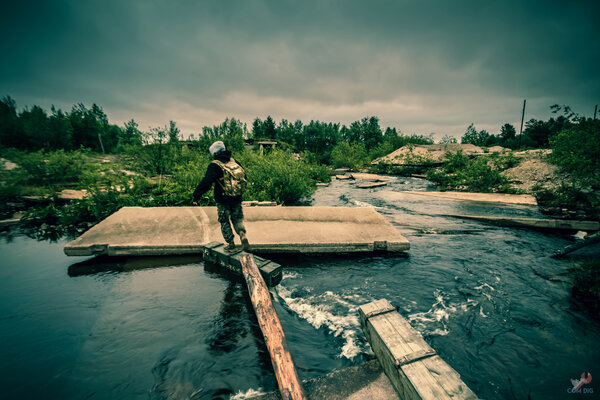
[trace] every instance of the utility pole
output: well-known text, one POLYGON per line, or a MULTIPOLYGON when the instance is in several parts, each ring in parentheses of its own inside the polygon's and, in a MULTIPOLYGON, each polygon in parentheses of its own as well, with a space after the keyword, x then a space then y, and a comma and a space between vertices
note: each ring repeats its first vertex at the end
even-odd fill
POLYGON ((522 116, 520 128, 519 139, 519 149, 521 146, 521 142, 523 126, 525 109, 526 105, 526 99, 524 99, 522 112, 522 116))
POLYGON ((592 119, 596 120, 596 116, 598 107, 598 105, 595 105, 594 118, 592 119))

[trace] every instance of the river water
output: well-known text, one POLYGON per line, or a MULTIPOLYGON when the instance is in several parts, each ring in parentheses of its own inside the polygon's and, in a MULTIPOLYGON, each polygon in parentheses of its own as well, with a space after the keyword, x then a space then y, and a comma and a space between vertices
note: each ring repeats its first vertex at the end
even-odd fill
MULTIPOLYGON (((358 325, 357 306, 376 299, 387 297, 479 396, 490 399, 537 399, 590 397, 567 394, 572 379, 586 372, 600 375, 600 324, 570 300, 570 280, 564 273, 570 262, 555 260, 548 256, 572 242, 571 236, 494 226, 446 216, 451 214, 540 216, 535 207, 494 205, 405 194, 406 190, 433 190, 425 180, 395 177, 390 185, 368 190, 355 188, 353 182, 335 181, 328 187, 317 190, 312 205, 373 206, 412 242, 407 254, 270 257, 286 267, 281 285, 271 291, 300 376, 306 380, 374 357, 358 325)), ((197 399, 240 398, 277 388, 264 342, 242 284, 207 269, 198 257, 95 259, 65 256, 61 250, 68 240, 49 242, 5 234, 0 244, 0 386, 3 399, 197 399)), ((587 384, 598 396, 600 385, 587 384)))

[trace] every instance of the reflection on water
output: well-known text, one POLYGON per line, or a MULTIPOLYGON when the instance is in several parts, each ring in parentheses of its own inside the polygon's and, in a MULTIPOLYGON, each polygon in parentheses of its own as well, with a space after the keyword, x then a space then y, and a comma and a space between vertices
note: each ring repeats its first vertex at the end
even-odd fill
MULTIPOLYGON (((569 236, 498 227, 444 216, 450 214, 506 215, 540 217, 535 206, 501 206, 404 194, 403 190, 428 190, 427 181, 400 177, 381 189, 357 190, 354 183, 337 181, 315 193, 314 205, 373 206, 411 240, 409 253, 314 256, 287 255, 273 258, 286 268, 281 285, 270 290, 301 378, 311 378, 373 357, 357 321, 357 306, 385 296, 482 398, 557 398, 570 387, 570 379, 595 370, 599 356, 600 325, 570 302, 570 283, 565 271, 569 263, 548 257, 572 241, 569 236)), ((91 398, 212 399, 274 390, 276 384, 258 325, 241 280, 217 272, 198 257, 68 258, 62 253, 64 239, 52 244, 17 236, 1 242, 0 295, 0 329, 3 339, 0 349, 0 376, 5 398, 91 398)))

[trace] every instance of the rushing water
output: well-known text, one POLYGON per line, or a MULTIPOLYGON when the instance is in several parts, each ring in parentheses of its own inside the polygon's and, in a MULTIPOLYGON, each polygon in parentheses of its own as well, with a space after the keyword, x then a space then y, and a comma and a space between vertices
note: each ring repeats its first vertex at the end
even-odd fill
MULTIPOLYGON (((551 259, 548 255, 571 242, 570 236, 493 226, 446 216, 456 214, 538 216, 536 208, 527 206, 501 206, 404 194, 404 190, 427 190, 427 181, 398 178, 389 186, 368 190, 355 189, 352 182, 337 181, 315 193, 313 205, 373 206, 411 241, 411 249, 407 254, 272 257, 285 266, 283 282, 273 291, 275 303, 300 375, 305 380, 373 357, 358 324, 357 306, 375 299, 387 297, 479 396, 488 399, 569 398, 570 379, 579 377, 583 371, 600 375, 600 324, 570 302, 570 282, 564 274, 569 262, 551 259)), ((197 257, 110 259, 68 258, 61 252, 66 240, 48 244, 19 236, 1 242, 0 281, 0 398, 122 399, 212 399, 275 390, 275 380, 258 325, 241 282, 230 280, 210 270, 197 257)))

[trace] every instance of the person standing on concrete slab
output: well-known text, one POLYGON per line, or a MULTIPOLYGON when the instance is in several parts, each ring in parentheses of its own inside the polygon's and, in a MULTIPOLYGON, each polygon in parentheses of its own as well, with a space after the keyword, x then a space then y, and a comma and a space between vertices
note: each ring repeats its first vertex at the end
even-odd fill
POLYGON ((193 193, 194 205, 203 194, 209 190, 214 182, 214 197, 217 205, 218 219, 221 225, 221 231, 227 244, 224 250, 231 251, 235 250, 234 237, 230 222, 240 238, 243 250, 248 252, 249 244, 243 222, 242 195, 246 187, 246 178, 245 173, 241 165, 231 157, 231 152, 227 149, 222 141, 216 141, 210 146, 209 151, 213 160, 208 166, 204 177, 193 193))

